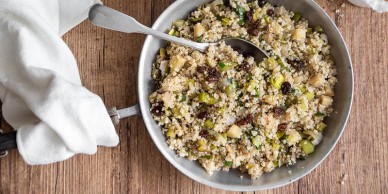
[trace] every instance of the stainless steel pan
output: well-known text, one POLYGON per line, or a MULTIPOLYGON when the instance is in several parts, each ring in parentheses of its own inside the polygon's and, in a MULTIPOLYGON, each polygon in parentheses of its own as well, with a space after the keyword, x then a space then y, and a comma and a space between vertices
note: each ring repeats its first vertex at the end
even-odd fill
MULTIPOLYGON (((317 146, 315 152, 308 156, 306 160, 301 160, 292 166, 279 168, 270 173, 266 173, 258 180, 252 180, 246 175, 241 179, 241 173, 237 171, 233 170, 229 172, 218 172, 210 176, 202 168, 197 162, 193 162, 181 157, 177 157, 175 152, 169 149, 164 137, 159 126, 155 123, 150 112, 150 104, 148 100, 148 95, 152 92, 153 84, 151 76, 152 64, 160 47, 165 46, 165 42, 149 35, 144 44, 140 58, 138 76, 138 83, 139 105, 129 108, 120 110, 110 109, 109 112, 114 123, 118 123, 118 119, 137 114, 141 114, 149 133, 155 144, 168 161, 184 174, 197 181, 206 185, 222 189, 244 191, 263 190, 282 186, 297 180, 306 175, 320 164, 328 155, 334 147, 342 134, 350 113, 353 95, 353 72, 351 60, 345 43, 338 29, 330 18, 319 5, 312 0, 299 0, 295 1, 277 0, 269 0, 270 3, 282 5, 288 9, 302 13, 303 17, 307 18, 312 26, 321 26, 327 35, 332 46, 331 53, 337 67, 338 73, 338 83, 335 88, 336 95, 334 99, 334 114, 326 120, 328 126, 321 144, 317 146)), ((172 22, 180 18, 187 18, 188 14, 201 4, 209 2, 209 0, 179 0, 175 2, 162 13, 154 24, 152 28, 160 31, 164 31, 169 28, 172 22)))

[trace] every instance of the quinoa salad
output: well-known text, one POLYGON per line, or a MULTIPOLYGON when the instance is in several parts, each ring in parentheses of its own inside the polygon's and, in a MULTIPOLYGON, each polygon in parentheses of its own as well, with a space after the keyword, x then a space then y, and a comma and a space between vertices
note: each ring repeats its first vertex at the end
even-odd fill
POLYGON ((321 142, 326 125, 323 119, 331 114, 334 93, 333 89, 336 82, 336 68, 330 54, 330 46, 326 35, 320 26, 308 26, 308 21, 299 13, 295 13, 280 6, 260 1, 232 0, 228 1, 216 0, 199 7, 189 15, 187 19, 174 21, 171 28, 166 33, 199 42, 220 42, 209 47, 205 53, 169 42, 165 48, 161 48, 153 66, 152 76, 156 87, 149 97, 151 105, 150 111, 154 119, 160 126, 170 148, 176 151, 178 156, 198 161, 209 174, 221 170, 237 169, 244 173, 248 173, 252 179, 257 179, 265 172, 270 172, 279 166, 296 164, 297 159, 308 159, 308 155, 314 152, 314 148, 321 142), (268 53, 269 57, 262 61, 258 61, 237 48, 232 48, 220 40, 227 37, 233 37, 246 39, 268 53))

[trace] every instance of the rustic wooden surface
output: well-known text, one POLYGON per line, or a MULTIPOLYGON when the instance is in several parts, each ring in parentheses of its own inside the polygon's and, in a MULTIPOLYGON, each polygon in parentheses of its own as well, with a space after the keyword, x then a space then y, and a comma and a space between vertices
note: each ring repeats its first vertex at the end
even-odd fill
MULTIPOLYGON (((355 74, 355 94, 353 110, 344 134, 336 147, 327 159, 314 171, 298 181, 280 188, 256 193, 364 193, 379 194, 388 192, 388 130, 387 126, 388 72, 388 14, 379 14, 367 9, 358 8, 346 3, 342 9, 340 0, 316 0, 335 20, 349 47, 353 62, 355 74), (339 182, 345 173, 349 176, 342 186, 339 182), (340 7, 340 13, 334 11, 340 7)), ((140 117, 133 117, 122 121, 117 129, 121 142, 116 148, 100 148, 96 155, 79 155, 67 161, 44 166, 27 166, 15 149, 6 158, 0 159, 0 193, 163 193, 230 193, 202 185, 190 179, 178 171, 165 160, 151 140, 140 117)), ((136 104, 136 87, 138 58, 145 36, 141 35, 130 35, 113 32, 94 27, 88 22, 84 22, 63 37, 70 47, 78 60, 83 84, 92 91, 102 96, 107 106, 127 107, 136 104)), ((144 24, 151 25, 162 11, 170 4, 173 0, 125 0, 110 0, 105 2, 109 6, 132 15, 144 24)), ((3 120, 0 127, 8 128, 3 120)))

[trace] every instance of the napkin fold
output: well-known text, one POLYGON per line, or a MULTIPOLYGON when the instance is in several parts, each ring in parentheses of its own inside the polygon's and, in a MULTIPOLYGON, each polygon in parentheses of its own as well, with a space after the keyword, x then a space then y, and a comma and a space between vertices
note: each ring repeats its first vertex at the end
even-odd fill
POLYGON ((350 2, 355 5, 363 7, 367 7, 371 8, 376 11, 380 13, 384 12, 388 12, 388 1, 384 0, 347 0, 350 2))
POLYGON ((51 163, 67 159, 78 153, 93 154, 97 151, 97 145, 108 146, 116 146, 119 141, 117 134, 104 105, 100 97, 82 87, 76 61, 72 53, 60 36, 87 18, 89 8, 96 3, 101 3, 97 0, 2 0, 0 4, 0 99, 3 104, 2 108, 4 119, 17 131, 17 138, 18 150, 25 161, 30 165, 51 163))

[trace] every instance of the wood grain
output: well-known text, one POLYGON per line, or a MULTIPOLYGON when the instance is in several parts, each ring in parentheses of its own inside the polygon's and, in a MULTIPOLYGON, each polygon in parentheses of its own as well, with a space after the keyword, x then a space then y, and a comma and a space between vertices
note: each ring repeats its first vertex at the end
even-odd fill
MULTIPOLYGON (((345 2, 346 7, 340 8, 342 1, 316 0, 337 23, 349 47, 353 62, 355 77, 355 93, 353 110, 344 134, 336 147, 326 160, 316 169, 308 175, 296 182, 280 188, 255 193, 377 193, 388 193, 388 125, 387 121, 388 77, 388 14, 379 14, 367 9, 358 8, 345 2), (348 178, 343 186, 339 182, 344 174, 348 174, 348 178), (339 7, 341 13, 334 13, 339 7)), ((165 160, 152 142, 140 117, 132 117, 121 122, 117 129, 121 142, 116 148, 100 148, 96 155, 78 155, 64 162, 43 166, 27 166, 15 149, 6 158, 0 159, 0 193, 163 193, 234 193, 208 187, 193 181, 178 171, 165 160)), ((136 87, 138 59, 145 36, 141 35, 130 35, 113 32, 94 27, 87 20, 63 37, 77 58, 83 83, 89 89, 102 97, 107 106, 127 107, 136 104, 136 87)), ((129 14, 147 25, 151 25, 172 0, 129 0, 125 1, 112 0, 104 2, 109 6, 129 14)), ((1 128, 8 128, 5 122, 1 120, 1 128)))

